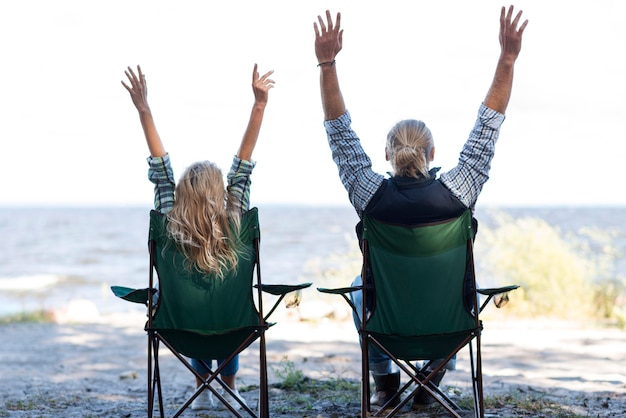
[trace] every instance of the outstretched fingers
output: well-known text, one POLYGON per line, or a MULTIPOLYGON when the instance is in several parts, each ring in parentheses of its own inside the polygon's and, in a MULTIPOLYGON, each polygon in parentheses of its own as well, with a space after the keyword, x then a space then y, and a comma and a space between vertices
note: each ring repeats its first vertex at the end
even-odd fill
POLYGON ((269 77, 274 71, 272 70, 263 75, 257 82, 258 83, 258 87, 264 90, 264 91, 268 91, 269 89, 273 88, 275 83, 273 79, 269 78, 269 77))
POLYGON ((124 72, 131 86, 127 85, 124 81, 124 80, 121 81, 122 85, 130 92, 132 88, 130 87, 135 85, 136 83, 136 77, 130 66, 124 71, 124 72))
POLYGON ((340 26, 341 21, 341 17, 340 13, 337 13, 334 23, 330 11, 327 9, 325 14, 326 18, 325 21, 322 15, 318 15, 317 20, 314 24, 314 28, 316 36, 315 41, 315 53, 319 63, 329 63, 333 61, 338 53, 342 48, 342 39, 343 31, 340 26))
POLYGON ((505 7, 502 7, 501 12, 500 20, 501 26, 504 30, 509 31, 518 32, 521 36, 528 22, 526 19, 518 29, 518 27, 523 11, 521 10, 518 11, 513 20, 511 20, 513 16, 515 6, 511 5, 505 15, 505 7))
POLYGON ((260 76, 258 70, 258 64, 254 65, 252 81, 253 82, 253 86, 258 85, 270 85, 270 88, 273 87, 274 82, 273 80, 269 78, 274 72, 274 70, 271 70, 260 76))
POLYGON ((258 67, 256 63, 254 67, 252 87, 255 98, 255 101, 257 104, 264 105, 267 103, 269 90, 274 87, 275 81, 269 77, 275 72, 272 69, 261 76, 259 76, 258 67))
POLYGON ((316 36, 320 36, 328 32, 336 32, 340 30, 340 26, 341 16, 338 12, 334 24, 330 11, 327 9, 325 13, 326 17, 326 24, 322 16, 318 15, 318 22, 314 22, 314 29, 316 36))
POLYGON ((125 74, 130 82, 130 86, 129 87, 123 80, 122 83, 126 89, 130 91, 133 88, 137 88, 141 84, 145 84, 145 77, 142 72, 140 67, 138 64, 137 69, 137 75, 130 66, 125 70, 125 74))
POLYGON ((274 81, 268 78, 274 73, 274 70, 270 70, 262 76, 260 77, 260 81, 266 82, 270 82, 273 83, 274 81))
POLYGON ((136 75, 132 68, 129 65, 126 70, 125 73, 132 84, 134 84, 138 83, 138 80, 136 75))
POLYGON ((123 86, 129 93, 132 101, 136 108, 141 111, 142 110, 148 109, 147 98, 147 87, 145 77, 139 65, 137 65, 136 73, 130 66, 125 70, 125 74, 129 82, 127 83, 123 81, 121 82, 123 86))
POLYGON ((518 27, 522 18, 522 10, 518 11, 514 17, 514 6, 511 5, 508 9, 508 11, 502 6, 500 17, 500 37, 501 51, 502 55, 511 58, 515 60, 520 52, 521 48, 523 33, 528 23, 527 19, 518 27))

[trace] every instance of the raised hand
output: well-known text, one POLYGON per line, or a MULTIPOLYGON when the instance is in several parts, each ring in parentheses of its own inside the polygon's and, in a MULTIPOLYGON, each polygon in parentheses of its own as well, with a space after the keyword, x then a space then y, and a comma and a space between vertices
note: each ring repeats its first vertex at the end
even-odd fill
POLYGON ((336 21, 334 25, 331 16, 330 11, 326 10, 326 25, 321 16, 318 16, 318 22, 314 22, 314 29, 316 37, 315 42, 315 51, 319 64, 329 64, 334 61, 336 56, 342 49, 342 42, 343 30, 340 29, 341 18, 341 14, 337 12, 336 21))
POLYGON ((139 64, 137 67, 137 74, 133 71, 130 65, 125 72, 129 82, 130 86, 123 81, 121 81, 122 85, 126 88, 129 93, 134 104, 138 111, 147 110, 149 109, 147 98, 147 86, 145 76, 142 72, 139 64))
POLYGON ((504 114, 508 106, 512 89, 515 62, 520 52, 523 33, 529 21, 525 20, 518 29, 518 25, 522 14, 520 10, 512 21, 514 8, 511 4, 507 12, 504 6, 502 7, 500 17, 500 27, 499 40, 501 47, 501 51, 493 80, 484 102, 486 106, 498 112, 504 114))
POLYGON ((265 107, 267 103, 269 90, 274 87, 274 80, 269 78, 274 70, 266 72, 263 76, 259 76, 257 63, 253 70, 252 85, 255 98, 249 121, 243 136, 237 155, 241 160, 251 160, 252 154, 256 145, 264 115, 265 107))
POLYGON ((142 72, 139 64, 137 67, 137 75, 129 65, 125 73, 131 86, 122 81, 121 83, 129 93, 134 104, 138 112, 141 123, 151 156, 156 157, 164 156, 166 152, 156 128, 147 99, 147 86, 145 76, 142 72))
POLYGON ((262 76, 259 76, 258 67, 256 63, 253 70, 252 86, 255 98, 255 103, 261 105, 267 104, 270 89, 273 88, 275 83, 274 80, 269 78, 273 74, 273 70, 269 71, 262 76))
POLYGON ((499 39, 501 47, 501 58, 515 60, 520 53, 523 33, 528 23, 526 19, 518 29, 518 25, 521 18, 522 13, 521 9, 517 14, 513 20, 511 20, 514 12, 514 6, 510 5, 507 13, 506 8, 502 6, 500 18, 500 30, 499 39))

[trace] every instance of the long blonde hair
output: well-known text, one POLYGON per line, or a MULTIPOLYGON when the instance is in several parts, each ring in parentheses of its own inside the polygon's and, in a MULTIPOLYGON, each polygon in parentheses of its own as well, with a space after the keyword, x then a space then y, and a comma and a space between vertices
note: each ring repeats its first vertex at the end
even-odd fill
POLYGON ((237 269, 238 255, 237 243, 241 225, 239 212, 228 198, 225 188, 221 170, 213 162, 203 161, 192 164, 185 170, 179 181, 175 191, 175 202, 172 209, 167 215, 169 221, 167 230, 169 237, 178 244, 188 263, 187 268, 210 274, 223 279, 229 270, 237 269))
POLYGON ((428 178, 430 156, 434 145, 434 140, 430 131, 423 121, 411 119, 398 122, 389 132, 387 136, 386 148, 387 154, 395 175, 409 177, 419 177, 420 174, 428 178))

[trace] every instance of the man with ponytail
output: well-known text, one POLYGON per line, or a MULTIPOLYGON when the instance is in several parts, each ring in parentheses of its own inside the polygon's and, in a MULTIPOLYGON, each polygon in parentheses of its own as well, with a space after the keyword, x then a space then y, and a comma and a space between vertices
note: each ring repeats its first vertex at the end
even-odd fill
MULTIPOLYGON (((325 116, 325 126, 333 158, 338 167, 340 179, 348 192, 350 201, 361 219, 364 213, 379 221, 411 225, 449 219, 460 215, 469 208, 473 210, 483 185, 487 180, 497 138, 511 94, 515 62, 520 52, 523 33, 528 21, 521 22, 521 10, 514 17, 514 7, 501 8, 499 38, 501 49, 493 80, 484 101, 480 104, 475 124, 463 148, 457 166, 438 176, 439 168, 429 168, 435 153, 434 138, 424 122, 416 120, 404 120, 397 123, 387 135, 385 154, 392 168, 392 176, 388 178, 372 170, 371 161, 362 148, 359 138, 351 127, 351 116, 347 109, 339 86, 336 57, 342 48, 341 14, 337 14, 334 22, 328 10, 325 21, 320 15, 314 25, 316 54, 320 71, 320 81, 322 104, 325 116)), ((391 370, 391 362, 385 354, 371 346, 369 353, 369 361, 376 388, 370 404, 381 406, 398 391, 400 380, 399 372, 391 370)), ((414 398, 414 406, 433 402, 427 393, 422 393, 414 398)), ((353 292, 351 296, 357 308, 357 312, 361 312, 362 301, 360 292, 353 292)), ((353 285, 361 285, 361 277, 357 277, 353 285)), ((443 377, 442 372, 435 380, 437 385, 443 377)), ((355 315, 355 324, 359 327, 360 319, 355 315)), ((360 222, 356 231, 361 239, 360 222)), ((452 360, 446 367, 455 367, 452 360)))

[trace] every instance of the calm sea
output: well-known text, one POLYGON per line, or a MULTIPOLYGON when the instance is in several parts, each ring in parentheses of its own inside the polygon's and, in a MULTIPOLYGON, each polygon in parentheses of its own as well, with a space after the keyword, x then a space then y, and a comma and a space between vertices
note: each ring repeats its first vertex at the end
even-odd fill
MULTIPOLYGON (((0 233, 3 238, 0 242, 0 315, 38 309, 55 309, 64 307, 72 300, 87 299, 95 303, 101 314, 125 309, 127 303, 114 298, 109 289, 109 285, 122 285, 132 287, 146 287, 148 274, 147 231, 149 208, 0 208, 0 233)), ((353 231, 358 218, 351 207, 327 207, 259 205, 261 229, 261 263, 263 281, 269 283, 289 283, 312 282, 318 287, 324 280, 324 272, 330 269, 339 270, 347 276, 340 285, 349 284, 358 269, 344 267, 347 253, 354 255, 357 249, 353 231)), ((577 233, 582 227, 611 232, 617 253, 616 270, 621 277, 626 277, 626 208, 479 208, 475 214, 483 227, 490 227, 495 210, 505 212, 515 217, 534 217, 543 219, 565 232, 577 233)), ((317 292, 309 290, 311 295, 317 292)))

